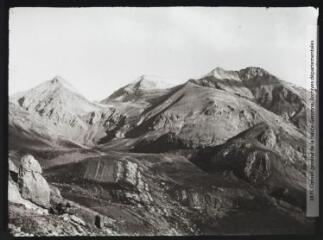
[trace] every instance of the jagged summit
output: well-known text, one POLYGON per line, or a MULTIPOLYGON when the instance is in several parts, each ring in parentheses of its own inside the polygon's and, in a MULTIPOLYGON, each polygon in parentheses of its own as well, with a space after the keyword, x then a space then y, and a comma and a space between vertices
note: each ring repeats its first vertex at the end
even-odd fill
POLYGON ((78 93, 78 92, 73 85, 63 78, 64 77, 59 76, 55 76, 54 78, 43 83, 37 86, 36 88, 39 87, 41 88, 42 86, 46 87, 51 88, 55 87, 56 88, 62 87, 71 91, 78 93))
POLYGON ((60 76, 58 75, 54 77, 51 81, 51 83, 57 83, 62 82, 66 82, 66 80, 65 80, 60 76))
POLYGON ((238 81, 240 80, 238 72, 229 70, 226 70, 220 67, 216 67, 216 68, 211 71, 211 72, 204 76, 205 77, 213 77, 217 79, 229 79, 238 81))
POLYGON ((295 85, 284 81, 278 78, 267 71, 260 67, 251 66, 238 70, 227 70, 220 67, 215 67, 212 71, 205 75, 200 78, 191 81, 198 84, 207 85, 211 82, 211 85, 217 85, 222 84, 234 86, 240 86, 248 87, 256 85, 278 84, 282 85, 295 87, 295 85))
POLYGON ((249 80, 260 77, 265 77, 270 75, 269 72, 268 72, 265 70, 263 68, 250 66, 240 70, 239 73, 240 78, 242 78, 244 80, 249 80))
POLYGON ((243 80, 248 80, 253 79, 257 77, 263 77, 271 75, 269 72, 262 68, 253 66, 249 66, 240 70, 227 70, 221 67, 217 67, 212 70, 212 71, 202 77, 202 78, 209 77, 213 77, 219 80, 224 80, 224 79, 240 81, 243 80))
POLYGON ((240 76, 239 71, 227 70, 224 69, 220 67, 217 67, 210 72, 202 77, 198 79, 194 79, 188 80, 191 82, 200 86, 214 88, 220 90, 226 91, 233 94, 237 94, 244 97, 251 99, 253 98, 253 95, 249 89, 245 87, 240 76))

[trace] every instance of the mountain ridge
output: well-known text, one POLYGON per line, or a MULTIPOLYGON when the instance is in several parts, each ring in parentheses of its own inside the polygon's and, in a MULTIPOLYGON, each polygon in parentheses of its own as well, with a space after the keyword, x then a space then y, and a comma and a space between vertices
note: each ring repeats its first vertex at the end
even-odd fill
MULTIPOLYGON (((245 98, 268 110, 292 123, 297 127, 301 129, 306 129, 306 114, 309 108, 306 104, 305 98, 301 96, 305 90, 300 88, 295 91, 291 85, 287 85, 283 82, 263 69, 258 67, 249 67, 236 71, 228 71, 218 67, 198 80, 191 79, 181 85, 174 86, 167 84, 158 84, 148 75, 143 75, 133 82, 123 87, 116 91, 108 97, 98 103, 90 101, 75 91, 73 87, 66 81, 60 77, 56 77, 16 96, 11 96, 10 101, 21 107, 32 114, 43 116, 55 125, 62 125, 68 124, 71 128, 82 129, 89 132, 86 136, 91 136, 97 139, 95 136, 97 131, 104 131, 106 136, 105 139, 113 139, 116 135, 125 136, 131 136, 135 129, 141 129, 142 123, 152 116, 152 112, 157 105, 161 105, 165 101, 170 101, 172 95, 178 92, 182 92, 182 96, 189 101, 190 95, 194 98, 193 85, 210 88, 215 90, 198 90, 208 95, 215 91, 223 91, 229 94, 233 94, 233 99, 245 98), (111 120, 106 119, 113 111, 115 116, 113 125, 116 126, 111 129, 111 124, 106 126, 106 122, 111 120), (279 101, 273 102, 275 96, 279 101)), ((215 110, 209 109, 209 114, 213 115, 215 110)), ((106 140, 95 140, 101 142, 106 142, 106 140)), ((206 108, 211 108, 212 104, 206 108)), ((75 136, 71 138, 75 141, 75 136)), ((180 112, 184 110, 177 109, 180 112)), ((215 101, 223 101, 219 99, 215 101)), ((201 100, 197 100, 196 104, 201 100)))

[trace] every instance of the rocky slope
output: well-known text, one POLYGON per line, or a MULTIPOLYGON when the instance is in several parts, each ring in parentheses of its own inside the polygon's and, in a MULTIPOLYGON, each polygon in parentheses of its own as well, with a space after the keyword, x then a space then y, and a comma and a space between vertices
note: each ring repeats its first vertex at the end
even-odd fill
POLYGON ((141 115, 141 119, 137 127, 127 133, 126 138, 141 137, 141 140, 135 151, 156 151, 153 149, 167 150, 167 148, 194 148, 206 146, 212 146, 220 144, 231 137, 263 121, 272 126, 284 128, 293 135, 301 135, 298 129, 280 116, 263 108, 253 101, 222 90, 212 88, 198 85, 191 82, 187 82, 165 100, 156 105, 141 115))
POLYGON ((26 92, 19 93, 11 97, 10 100, 24 109, 32 113, 35 113, 43 117, 50 120, 55 124, 63 124, 71 126, 77 126, 81 131, 84 127, 80 120, 80 116, 85 115, 89 112, 98 110, 100 106, 90 102, 87 100, 73 89, 68 82, 59 77, 56 77, 51 80, 45 82, 26 92))
POLYGON ((199 79, 191 79, 190 82, 192 82, 201 86, 214 88, 217 89, 229 92, 237 95, 243 97, 251 99, 254 97, 250 89, 245 86, 244 85, 241 79, 238 71, 228 71, 223 69, 219 67, 216 68, 212 70, 212 71, 201 78, 199 79))
POLYGON ((308 162, 304 157, 305 149, 300 146, 305 146, 304 139, 295 139, 282 129, 274 129, 263 122, 230 139, 223 144, 215 147, 199 150, 196 155, 193 154, 191 160, 201 168, 210 173, 221 172, 227 174, 231 173, 235 176, 259 188, 263 189, 278 200, 282 200, 305 211, 306 197, 305 199, 306 189, 306 170, 308 162))
POLYGON ((114 107, 104 105, 90 102, 74 90, 69 83, 59 77, 56 77, 33 88, 28 91, 19 93, 10 97, 9 114, 9 131, 15 131, 20 128, 28 132, 32 131, 45 138, 51 138, 63 140, 80 145, 92 145, 101 138, 106 136, 105 131, 108 129, 114 129, 122 119, 122 114, 118 114, 114 107))
POLYGON ((16 235, 175 235, 298 233, 310 233, 314 227, 314 221, 305 217, 305 191, 307 160, 305 156, 306 138, 307 91, 283 81, 260 68, 251 67, 237 71, 227 71, 218 67, 199 79, 190 79, 186 83, 176 86, 161 84, 150 76, 143 76, 134 82, 118 90, 99 103, 92 103, 81 96, 62 79, 56 78, 33 89, 10 98, 9 119, 10 193, 10 230, 16 235), (30 165, 23 163, 31 159, 24 154, 32 154, 39 160, 39 164, 33 163, 31 172, 30 165), (37 217, 30 215, 38 209, 37 217))
POLYGON ((309 98, 309 92, 304 89, 284 81, 271 74, 263 69, 256 67, 250 67, 237 71, 228 71, 221 68, 216 68, 208 74, 200 79, 191 81, 202 86, 211 87, 232 93, 233 93, 239 96, 251 99, 263 107, 283 117, 302 130, 306 128, 306 115, 309 110, 308 100, 309 98))

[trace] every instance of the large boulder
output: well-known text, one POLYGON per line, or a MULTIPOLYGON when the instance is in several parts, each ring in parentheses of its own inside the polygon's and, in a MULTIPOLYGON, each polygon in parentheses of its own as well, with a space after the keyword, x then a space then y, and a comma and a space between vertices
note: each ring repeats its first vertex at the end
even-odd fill
POLYGON ((60 192, 58 188, 52 185, 50 185, 50 199, 51 205, 56 205, 62 203, 63 203, 63 197, 62 197, 60 192))
POLYGON ((20 166, 23 170, 32 172, 42 174, 42 169, 39 163, 33 156, 28 154, 28 155, 23 156, 21 159, 20 166))
POLYGON ((18 180, 19 187, 22 197, 42 207, 46 208, 50 208, 50 188, 47 182, 41 174, 42 170, 40 165, 36 159, 30 155, 26 155, 22 157, 19 169, 18 180))
POLYGON ((258 140, 264 145, 270 149, 273 149, 277 141, 276 136, 272 128, 267 128, 258 138, 258 140))
POLYGON ((47 210, 40 207, 30 201, 23 198, 22 198, 17 185, 13 180, 9 180, 8 185, 8 196, 9 208, 11 207, 10 203, 23 205, 26 209, 31 209, 35 211, 35 213, 42 214, 47 214, 48 212, 47 210))
POLYGON ((51 203, 50 213, 59 214, 59 215, 62 214, 66 213, 69 209, 69 203, 65 202, 58 188, 52 185, 50 185, 50 205, 51 203))

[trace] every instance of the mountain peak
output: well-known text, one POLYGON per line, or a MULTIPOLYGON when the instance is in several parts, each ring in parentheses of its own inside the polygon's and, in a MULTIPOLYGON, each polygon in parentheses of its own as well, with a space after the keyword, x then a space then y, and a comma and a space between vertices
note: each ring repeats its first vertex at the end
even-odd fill
POLYGON ((224 72, 228 71, 223 68, 218 66, 214 69, 213 70, 213 71, 220 72, 224 72))
POLYGON ((165 89, 169 88, 173 86, 171 83, 165 81, 162 77, 154 75, 149 75, 146 74, 142 75, 129 86, 131 87, 138 90, 138 89, 143 90, 150 90, 161 89, 165 89))
POLYGON ((228 70, 222 69, 224 68, 218 67, 214 68, 213 70, 204 76, 205 77, 213 77, 220 80, 227 79, 235 80, 240 81, 241 79, 243 80, 247 80, 252 79, 256 77, 262 77, 270 75, 267 71, 262 68, 253 66, 250 66, 243 69, 236 71, 228 70))
POLYGON ((168 79, 159 76, 153 75, 149 75, 145 74, 140 76, 136 79, 136 80, 112 93, 109 97, 101 101, 101 102, 105 103, 109 101, 109 100, 126 101, 136 99, 144 93, 154 94, 158 94, 158 92, 162 92, 164 90, 169 89, 173 87, 177 84, 177 81, 171 81, 168 79))
POLYGON ((60 76, 55 76, 51 81, 51 83, 55 83, 64 82, 67 80, 65 80, 60 76))
POLYGON ((217 67, 214 69, 204 77, 213 77, 217 79, 230 79, 239 81, 240 79, 238 73, 235 71, 226 70, 220 67, 217 67))
POLYGON ((42 86, 49 88, 53 88, 62 87, 76 93, 78 93, 78 92, 71 83, 70 83, 63 78, 64 77, 59 76, 55 76, 54 78, 44 83, 37 86, 42 88, 42 86))
POLYGON ((251 79, 255 77, 259 77, 268 76, 269 74, 267 71, 262 68, 258 67, 251 66, 240 70, 239 73, 242 79, 251 79))
POLYGON ((249 66, 249 67, 244 68, 245 70, 255 72, 262 73, 266 73, 268 72, 264 69, 260 67, 253 66, 249 66))

